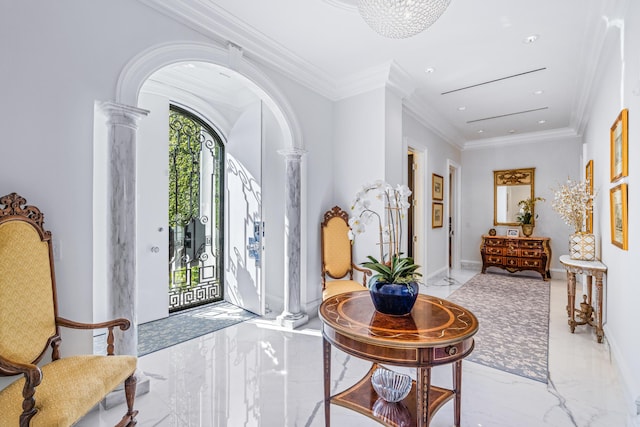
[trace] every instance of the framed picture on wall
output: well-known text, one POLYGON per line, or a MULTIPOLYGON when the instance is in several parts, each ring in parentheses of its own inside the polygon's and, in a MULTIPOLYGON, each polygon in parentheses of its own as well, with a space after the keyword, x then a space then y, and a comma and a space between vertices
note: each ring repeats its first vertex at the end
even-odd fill
POLYGON ((628 249, 628 216, 627 207, 627 184, 620 184, 610 190, 611 228, 611 236, 612 244, 619 247, 624 250, 628 249))
MULTIPOLYGON (((585 168, 585 179, 588 184, 589 194, 593 195, 593 160, 589 160, 585 168)), ((590 200, 587 207, 586 222, 586 232, 591 234, 593 231, 593 215, 592 200, 590 200)))
POLYGON ((623 177, 628 176, 628 109, 623 109, 618 116, 611 128, 610 133, 611 155, 611 182, 614 182, 623 177))
POLYGON ((432 228, 439 228, 443 227, 443 203, 436 202, 432 202, 432 228))
POLYGON ((432 174, 432 198, 435 200, 443 200, 443 177, 439 175, 435 174, 432 174))

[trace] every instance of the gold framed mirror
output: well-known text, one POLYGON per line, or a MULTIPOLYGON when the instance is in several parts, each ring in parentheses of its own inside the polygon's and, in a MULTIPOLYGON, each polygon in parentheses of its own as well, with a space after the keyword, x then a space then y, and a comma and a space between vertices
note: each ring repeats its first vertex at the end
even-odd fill
POLYGON ((526 168, 524 169, 498 170, 494 171, 494 225, 516 226, 520 224, 516 219, 519 212, 518 202, 529 198, 533 199, 535 192, 535 168, 526 168))

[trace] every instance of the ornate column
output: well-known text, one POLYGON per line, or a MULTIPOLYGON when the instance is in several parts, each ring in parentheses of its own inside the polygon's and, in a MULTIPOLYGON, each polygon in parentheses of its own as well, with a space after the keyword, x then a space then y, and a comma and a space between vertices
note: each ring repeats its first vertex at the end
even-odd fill
POLYGON ((301 191, 301 160, 306 151, 301 149, 294 148, 286 150, 280 150, 279 153, 285 157, 286 176, 285 191, 285 215, 284 282, 284 311, 277 317, 283 327, 294 328, 307 322, 309 317, 301 311, 300 300, 301 285, 300 281, 301 249, 301 231, 300 227, 301 217, 301 205, 300 201, 301 191))
POLYGON ((110 102, 104 102, 99 105, 107 117, 108 135, 108 152, 107 237, 108 241, 107 256, 107 282, 111 289, 111 314, 114 318, 123 317, 131 320, 131 328, 123 334, 115 330, 115 349, 117 354, 137 355, 138 336, 137 319, 136 249, 136 151, 137 121, 148 114, 147 110, 110 102))

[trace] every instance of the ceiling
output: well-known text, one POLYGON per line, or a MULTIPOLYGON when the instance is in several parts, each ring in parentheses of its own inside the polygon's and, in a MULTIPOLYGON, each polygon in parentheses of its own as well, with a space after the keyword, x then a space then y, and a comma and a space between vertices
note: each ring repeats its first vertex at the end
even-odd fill
POLYGON ((374 32, 360 17, 354 0, 152 0, 140 0, 225 45, 230 42, 240 47, 245 57, 272 66, 298 82, 335 101, 392 82, 405 97, 405 106, 411 114, 445 140, 463 149, 564 135, 580 135, 588 112, 588 99, 607 28, 605 9, 607 1, 559 0, 453 0, 440 19, 424 32, 407 39, 387 39, 374 32), (526 41, 531 36, 536 36, 535 43, 526 41))

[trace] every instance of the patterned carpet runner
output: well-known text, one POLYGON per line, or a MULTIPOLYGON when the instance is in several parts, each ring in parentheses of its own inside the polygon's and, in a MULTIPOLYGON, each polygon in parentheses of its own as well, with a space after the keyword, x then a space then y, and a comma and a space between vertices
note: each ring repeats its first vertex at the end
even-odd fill
POLYGON ((542 382, 547 383, 548 371, 548 355, 550 284, 544 280, 494 274, 478 274, 450 295, 447 299, 468 309, 475 314, 479 321, 479 330, 475 337, 475 349, 466 360, 542 382))

